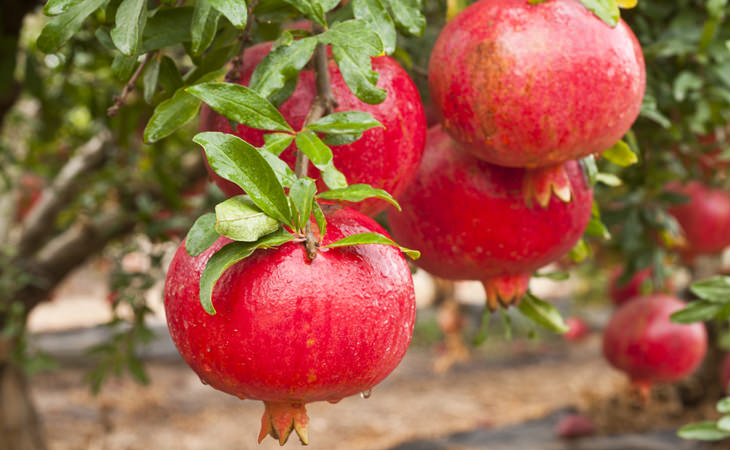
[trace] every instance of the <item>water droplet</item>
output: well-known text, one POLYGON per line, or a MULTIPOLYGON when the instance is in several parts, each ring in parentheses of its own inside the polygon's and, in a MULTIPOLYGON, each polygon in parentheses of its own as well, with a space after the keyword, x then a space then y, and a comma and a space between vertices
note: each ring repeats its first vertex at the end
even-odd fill
POLYGON ((360 393, 360 395, 362 399, 367 399, 371 397, 372 393, 372 389, 368 389, 364 391, 360 393))
POLYGON ((199 377, 202 384, 204 385, 208 385, 208 382, 204 379, 201 377, 199 377))

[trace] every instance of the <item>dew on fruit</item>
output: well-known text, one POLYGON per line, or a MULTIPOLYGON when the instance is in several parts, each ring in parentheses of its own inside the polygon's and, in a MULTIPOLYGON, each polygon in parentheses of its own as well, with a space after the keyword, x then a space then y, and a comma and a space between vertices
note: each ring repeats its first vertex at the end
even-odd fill
POLYGON ((364 391, 360 393, 360 395, 362 399, 368 399, 371 397, 372 393, 372 389, 368 389, 364 391))

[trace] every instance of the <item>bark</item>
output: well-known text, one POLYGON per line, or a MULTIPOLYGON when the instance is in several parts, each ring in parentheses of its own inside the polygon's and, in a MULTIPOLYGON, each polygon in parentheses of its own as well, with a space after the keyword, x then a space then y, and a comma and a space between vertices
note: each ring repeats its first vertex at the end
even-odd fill
POLYGON ((30 394, 28 381, 24 373, 8 361, 0 364, 0 450, 47 450, 41 424, 30 394))

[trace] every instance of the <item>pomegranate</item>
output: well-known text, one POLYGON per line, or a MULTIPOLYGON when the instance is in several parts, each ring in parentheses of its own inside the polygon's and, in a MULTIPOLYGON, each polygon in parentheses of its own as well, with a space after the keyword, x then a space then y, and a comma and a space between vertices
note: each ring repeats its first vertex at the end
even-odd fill
POLYGON ((697 181, 693 181, 685 185, 670 184, 667 189, 689 197, 689 202, 672 206, 669 211, 678 221, 683 231, 687 243, 686 254, 690 257, 694 255, 720 253, 725 247, 730 246, 730 194, 723 190, 710 188, 697 181))
POLYGON ((492 165, 477 159, 461 149, 439 126, 429 130, 424 158, 415 181, 399 199, 404 213, 389 213, 389 219, 394 236, 404 245, 420 249, 421 257, 416 264, 436 276, 454 280, 480 280, 485 285, 489 307, 495 310, 500 302, 505 306, 523 296, 532 272, 567 253, 580 238, 590 218, 593 191, 585 182, 578 163, 571 161, 564 165, 575 201, 566 204, 553 197, 545 207, 535 204, 523 184, 526 170, 492 165))
MULTIPOLYGON (((338 104, 336 111, 346 111, 355 110, 368 112, 385 127, 367 130, 360 139, 354 143, 333 147, 334 164, 346 177, 350 184, 364 183, 383 189, 395 196, 399 195, 413 179, 418 168, 425 144, 426 126, 425 114, 418 90, 406 72, 392 58, 384 56, 372 60, 374 69, 380 76, 377 86, 387 91, 386 101, 376 105, 370 105, 362 102, 350 92, 334 61, 329 62, 332 92, 338 104)), ((298 130, 302 127, 316 95, 315 79, 313 70, 305 70, 300 73, 297 87, 292 96, 280 106, 280 111, 292 127, 298 130)), ((256 66, 269 53, 271 42, 252 46, 245 51, 240 83, 247 85, 256 66)), ((204 106, 201 112, 201 131, 214 131, 233 132, 227 119, 204 106)), ((264 144, 263 137, 267 132, 239 125, 235 134, 253 145, 260 146, 264 144)), ((352 206, 368 215, 375 216, 387 207, 387 203, 378 199, 370 199, 352 206)), ((229 196, 242 194, 240 188, 210 172, 214 181, 229 196)), ((293 145, 282 156, 293 168, 295 160, 293 145)), ((310 165, 309 171, 311 175, 318 174, 317 169, 310 165)), ((325 188, 324 183, 317 177, 320 191, 325 188)))
POLYGON ((571 413, 561 418, 555 428, 555 433, 559 438, 566 439, 574 439, 594 435, 596 432, 596 426, 590 418, 584 415, 576 413, 571 413))
MULTIPOLYGON (((617 267, 611 273, 609 280, 609 295, 612 302, 615 306, 620 306, 630 300, 643 294, 649 294, 652 288, 650 280, 653 272, 650 266, 637 272, 625 283, 620 283, 620 279, 624 271, 624 267, 617 267)), ((670 292, 674 290, 673 282, 666 278, 663 289, 654 289, 655 293, 661 291, 670 292)))
POLYGON ((720 377, 722 383, 723 389, 725 392, 730 394, 730 354, 727 354, 724 358, 722 363, 720 377))
POLYGON ((588 324, 582 319, 578 317, 570 317, 565 319, 565 323, 569 330, 563 334, 563 338, 570 342, 580 341, 584 339, 589 336, 591 330, 588 324))
POLYGON ((700 323, 688 324, 678 324, 670 321, 671 314, 684 308, 685 304, 677 298, 663 294, 654 294, 648 296, 637 298, 623 305, 615 312, 604 331, 603 342, 603 353, 611 365, 627 374, 632 382, 639 390, 643 398, 647 397, 652 384, 659 382, 675 382, 687 376, 695 370, 702 361, 707 349, 707 337, 704 325, 700 323))
POLYGON ((643 53, 631 29, 622 21, 613 29, 575 0, 550 0, 534 5, 525 0, 480 0, 464 10, 445 26, 436 43, 430 60, 429 85, 432 101, 439 111, 446 130, 476 156, 491 163, 505 166, 530 168, 554 165, 608 149, 624 135, 638 116, 645 89, 646 80, 643 53))
MULTIPOLYGON (((363 245, 331 249, 319 248, 315 260, 309 260, 303 243, 290 242, 275 249, 260 250, 229 268, 217 282, 212 296, 217 315, 206 314, 199 303, 199 284, 201 273, 212 254, 230 241, 221 237, 213 246, 197 257, 190 257, 182 244, 171 262, 165 286, 165 309, 171 336, 182 356, 204 383, 238 397, 263 400, 265 405, 259 442, 269 433, 283 444, 294 428, 304 444, 308 442, 305 404, 316 401, 336 402, 344 397, 370 390, 393 370, 404 356, 413 332, 415 311, 414 288, 408 264, 397 248, 381 245, 363 245)), ((386 233, 373 220, 354 210, 342 208, 330 211, 324 245, 354 234, 370 232, 386 233)))

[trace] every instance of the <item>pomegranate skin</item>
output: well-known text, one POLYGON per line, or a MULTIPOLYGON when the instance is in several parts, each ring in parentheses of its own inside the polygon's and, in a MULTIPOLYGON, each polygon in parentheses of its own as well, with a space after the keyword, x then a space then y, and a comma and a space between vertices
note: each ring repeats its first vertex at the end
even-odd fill
MULTIPOLYGON (((646 280, 652 276, 652 268, 648 267, 637 272, 624 284, 620 284, 619 281, 623 272, 623 267, 617 267, 611 273, 609 279, 609 296, 612 302, 616 306, 620 306, 632 299, 646 293, 641 291, 646 280)), ((656 292, 661 291, 670 292, 674 291, 674 285, 670 279, 665 279, 664 285, 663 289, 655 289, 656 292)))
POLYGON ((689 197, 689 202, 676 205, 668 210, 677 220, 682 228, 687 244, 687 255, 710 254, 719 253, 730 244, 730 195, 724 190, 710 188, 697 181, 693 181, 683 186, 673 184, 669 185, 667 189, 689 197))
POLYGON ((634 385, 640 388, 645 394, 653 383, 678 381, 692 373, 703 360, 707 347, 707 335, 703 323, 679 324, 670 321, 671 314, 686 307, 683 302, 674 297, 662 294, 655 294, 648 296, 637 298, 625 304, 615 312, 604 331, 603 342, 603 353, 612 366, 626 373, 634 385))
MULTIPOLYGON (((418 90, 407 74, 394 59, 386 56, 373 59, 373 68, 380 76, 377 86, 387 91, 385 102, 375 105, 364 104, 351 93, 333 59, 329 63, 332 92, 338 104, 335 112, 356 110, 368 112, 384 126, 366 131, 361 139, 351 144, 333 147, 334 164, 347 178, 349 184, 369 184, 376 188, 384 189, 395 196, 399 195, 413 180, 423 153, 426 131, 426 118, 418 90)), ((297 130, 301 129, 316 95, 314 71, 305 70, 300 73, 297 87, 291 97, 280 106, 279 110, 291 126, 297 130)), ((266 42, 246 49, 240 84, 247 85, 257 64, 268 54, 271 44, 266 42)), ((204 105, 201 114, 200 125, 201 131, 214 131, 233 132, 227 119, 204 105)), ((266 132, 239 125, 235 134, 255 146, 263 146, 266 132)), ((373 217, 387 208, 387 203, 377 199, 370 199, 349 206, 373 217)), ((242 191, 235 185, 210 172, 214 181, 227 196, 239 195, 242 191)), ((295 161, 294 145, 281 155, 293 169, 295 161)), ((309 174, 317 179, 319 191, 326 190, 317 169, 310 163, 309 174)))
POLYGON ((566 162, 565 167, 574 198, 567 204, 552 196, 546 209, 536 204, 529 206, 524 199, 523 182, 527 170, 496 166, 477 159, 461 149, 439 126, 429 130, 424 158, 415 181, 399 199, 404 212, 390 210, 388 216, 392 232, 400 244, 421 250, 421 256, 415 264, 434 275, 451 280, 481 280, 486 286, 490 308, 496 308, 498 300, 507 303, 523 295, 532 272, 567 253, 581 237, 590 217, 593 192, 585 183, 578 162, 566 162))
MULTIPOLYGON (((324 400, 335 402, 347 396, 366 391, 384 379, 400 362, 410 342, 415 320, 415 295, 409 267, 400 251, 393 247, 381 245, 363 245, 318 251, 317 257, 310 263, 303 243, 290 242, 276 249, 260 250, 227 270, 219 280, 213 292, 213 302, 217 315, 209 315, 202 309, 199 298, 200 276, 210 256, 230 241, 221 237, 211 248, 194 258, 189 256, 182 243, 171 262, 165 286, 165 309, 171 336, 182 357, 204 382, 217 389, 242 398, 264 400, 270 420, 276 428, 281 417, 295 416, 294 427, 298 425, 297 414, 301 414, 306 428, 305 403, 324 400)), ((353 234, 371 232, 386 233, 372 219, 351 209, 339 209, 329 216, 324 245, 353 234)), ((268 433, 265 415, 261 439, 268 433)), ((277 429, 276 437, 289 433, 277 429)))
POLYGON ((645 89, 646 78, 643 54, 635 35, 622 20, 614 29, 603 22, 576 0, 551 0, 532 6, 525 0, 481 0, 462 11, 441 32, 431 56, 429 72, 429 85, 432 101, 439 111, 446 130, 478 157, 497 165, 532 168, 552 165, 607 150, 624 135, 638 116, 645 89))

